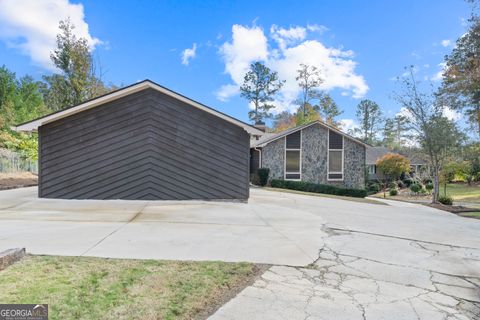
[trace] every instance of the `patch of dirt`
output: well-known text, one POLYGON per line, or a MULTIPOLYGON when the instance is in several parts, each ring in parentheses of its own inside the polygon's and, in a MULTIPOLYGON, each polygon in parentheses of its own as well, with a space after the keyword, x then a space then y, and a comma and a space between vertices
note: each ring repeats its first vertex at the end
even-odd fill
POLYGON ((239 294, 242 290, 251 285, 265 273, 272 265, 261 264, 257 264, 253 266, 253 270, 249 277, 242 278, 242 280, 236 283, 226 291, 218 292, 222 294, 217 295, 213 301, 209 304, 207 308, 203 310, 195 316, 195 319, 207 319, 212 315, 221 307, 239 294))
POLYGON ((0 173, 0 190, 4 190, 18 188, 22 187, 35 186, 38 184, 38 176, 32 173, 28 172, 20 172, 18 173, 0 173))

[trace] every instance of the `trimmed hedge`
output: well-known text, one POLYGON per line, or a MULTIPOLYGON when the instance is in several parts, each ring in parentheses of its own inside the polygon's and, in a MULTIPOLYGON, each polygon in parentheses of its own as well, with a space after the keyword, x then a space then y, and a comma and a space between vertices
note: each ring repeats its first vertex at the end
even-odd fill
POLYGON ((273 179, 271 182, 271 187, 276 188, 289 189, 308 192, 328 194, 343 196, 347 196, 354 197, 363 198, 367 196, 367 191, 364 189, 360 189, 344 188, 331 185, 319 184, 300 181, 281 180, 273 179))

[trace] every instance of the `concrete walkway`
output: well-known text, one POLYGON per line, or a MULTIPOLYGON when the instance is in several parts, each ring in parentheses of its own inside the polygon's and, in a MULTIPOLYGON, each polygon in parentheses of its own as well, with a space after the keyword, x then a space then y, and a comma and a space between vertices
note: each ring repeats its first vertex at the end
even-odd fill
POLYGON ((89 201, 36 199, 34 187, 0 192, 0 250, 24 245, 29 253, 127 258, 242 261, 274 264, 263 276, 216 312, 211 319, 478 319, 480 314, 480 220, 463 218, 424 206, 394 201, 385 201, 389 205, 362 203, 321 197, 252 189, 249 203, 220 203, 196 201, 184 202, 89 201))

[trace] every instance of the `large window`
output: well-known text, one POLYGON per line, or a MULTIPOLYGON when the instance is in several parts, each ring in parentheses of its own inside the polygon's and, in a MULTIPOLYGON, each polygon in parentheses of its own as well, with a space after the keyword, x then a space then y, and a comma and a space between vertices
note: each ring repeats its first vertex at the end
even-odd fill
POLYGON ((301 180, 301 130, 300 130, 285 137, 285 180, 301 180))
POLYGON ((339 181, 343 180, 344 162, 344 146, 343 135, 337 133, 329 129, 328 150, 328 180, 333 181, 339 181))

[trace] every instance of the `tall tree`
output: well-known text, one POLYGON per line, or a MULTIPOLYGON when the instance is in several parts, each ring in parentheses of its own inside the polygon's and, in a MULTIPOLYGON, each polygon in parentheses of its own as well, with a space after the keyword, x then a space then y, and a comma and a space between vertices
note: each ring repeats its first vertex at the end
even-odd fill
POLYGON ((335 118, 343 113, 343 112, 338 106, 331 96, 328 94, 324 94, 319 100, 319 106, 318 104, 319 113, 323 120, 328 124, 334 126, 338 126, 338 122, 336 122, 335 118))
POLYGON ((359 129, 357 129, 357 134, 358 132, 365 143, 374 144, 376 139, 376 134, 379 130, 383 121, 382 117, 382 113, 378 104, 373 101, 366 99, 364 99, 357 105, 356 116, 359 123, 359 129))
POLYGON ((401 149, 405 145, 405 141, 408 137, 408 124, 407 118, 403 115, 398 114, 393 118, 389 118, 385 119, 383 129, 383 135, 382 144, 390 149, 395 150, 401 149))
POLYGON ((446 162, 455 152, 461 141, 463 136, 456 126, 455 123, 443 116, 443 106, 441 102, 437 100, 434 94, 426 93, 421 91, 418 82, 416 81, 412 66, 408 71, 410 76, 401 78, 401 83, 403 91, 395 94, 395 98, 410 114, 409 120, 411 127, 416 133, 416 138, 419 144, 427 155, 428 155, 434 182, 434 189, 432 197, 432 203, 438 202, 439 188, 439 180, 440 172, 446 162))
POLYGON ((312 101, 320 99, 322 95, 322 93, 319 88, 323 81, 320 74, 320 70, 316 67, 301 63, 297 72, 296 80, 301 90, 300 95, 296 102, 300 107, 303 113, 303 118, 307 117, 308 105, 312 106, 313 105, 312 101))
POLYGON ((250 65, 250 69, 245 75, 243 84, 240 88, 241 96, 247 99, 255 108, 249 112, 249 118, 256 123, 261 123, 265 118, 269 118, 273 115, 269 111, 275 107, 272 103, 274 97, 284 84, 284 81, 279 80, 277 72, 271 70, 266 66, 258 61, 250 65))
POLYGON ((445 57, 446 64, 442 86, 440 93, 450 107, 457 110, 463 110, 471 125, 480 136, 480 17, 474 15, 470 20, 470 26, 467 32, 458 39, 452 53, 445 57))
POLYGON ((56 43, 57 47, 50 55, 51 60, 60 72, 60 73, 42 77, 46 83, 46 87, 42 89, 47 105, 54 110, 60 110, 66 107, 77 104, 110 91, 110 88, 106 87, 101 80, 95 73, 95 67, 93 57, 86 38, 77 38, 73 31, 75 27, 69 19, 59 22, 60 33, 57 36, 56 43))

